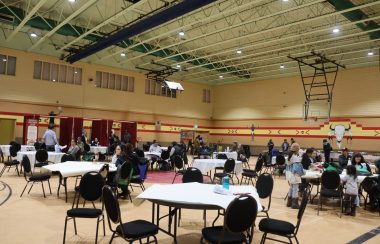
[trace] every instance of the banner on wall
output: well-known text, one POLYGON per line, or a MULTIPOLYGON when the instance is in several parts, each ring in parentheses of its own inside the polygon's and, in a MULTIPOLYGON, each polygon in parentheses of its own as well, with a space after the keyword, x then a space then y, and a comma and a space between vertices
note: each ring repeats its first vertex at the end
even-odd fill
POLYGON ((27 144, 32 144, 36 142, 37 140, 38 130, 37 123, 38 125, 38 120, 36 119, 28 119, 27 122, 27 144))

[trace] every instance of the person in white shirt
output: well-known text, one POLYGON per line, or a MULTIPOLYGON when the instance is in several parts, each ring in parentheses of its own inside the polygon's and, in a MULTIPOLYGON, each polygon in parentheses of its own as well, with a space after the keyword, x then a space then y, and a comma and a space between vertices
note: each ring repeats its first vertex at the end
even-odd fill
POLYGON ((56 134, 53 130, 54 126, 53 124, 49 124, 48 127, 48 128, 45 132, 43 136, 43 139, 46 146, 47 151, 55 151, 55 145, 58 144, 59 144, 57 139, 56 134))
POLYGON ((162 151, 161 147, 159 146, 157 141, 155 140, 152 141, 154 142, 150 145, 149 152, 156 153, 161 153, 162 151))

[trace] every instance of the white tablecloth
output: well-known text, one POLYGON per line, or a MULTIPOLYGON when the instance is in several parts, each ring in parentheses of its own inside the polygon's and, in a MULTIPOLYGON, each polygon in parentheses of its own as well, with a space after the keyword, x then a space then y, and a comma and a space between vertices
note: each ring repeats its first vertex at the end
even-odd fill
MULTIPOLYGON (((8 157, 10 153, 9 154, 10 146, 11 145, 0 145, 0 147, 4 155, 4 157, 8 157)), ((21 150, 19 150, 23 152, 26 151, 35 151, 35 147, 30 145, 21 145, 21 150)))
MULTIPOLYGON (((226 159, 195 159, 192 164, 192 167, 198 168, 203 174, 205 174, 212 170, 216 167, 223 167, 226 161, 226 159)), ((242 162, 240 161, 235 161, 235 173, 237 174, 241 174, 242 172, 242 162)))
MULTIPOLYGON (((36 151, 29 151, 25 152, 18 152, 17 155, 17 160, 21 162, 22 159, 24 155, 27 155, 30 161, 31 165, 32 169, 33 168, 35 163, 36 159, 35 160, 36 151)), ((64 154, 65 153, 62 153, 48 152, 48 161, 50 161, 56 164, 61 162, 61 159, 64 154)))
POLYGON ((144 152, 144 157, 147 158, 151 158, 152 156, 161 157, 161 153, 157 152, 144 152))
POLYGON ((107 151, 107 147, 105 146, 90 146, 90 152, 94 153, 96 154, 100 152, 100 153, 105 154, 107 151))
POLYGON ((228 157, 226 158, 231 158, 235 160, 237 160, 238 155, 237 152, 214 152, 213 155, 214 153, 214 158, 217 158, 217 155, 220 154, 224 154, 228 157))
MULTIPOLYGON (((316 179, 321 178, 322 173, 321 173, 318 171, 313 171, 307 170, 305 175, 302 176, 302 178, 309 179, 316 179)), ((358 182, 360 183, 368 176, 358 176, 358 182)), ((343 179, 346 175, 346 174, 344 171, 341 175, 340 173, 340 178, 343 179)), ((377 176, 375 173, 374 176, 377 176)))
MULTIPOLYGON (((379 160, 380 160, 380 156, 367 154, 362 154, 364 158, 365 161, 367 162, 371 162, 371 163, 376 161, 379 160)), ((334 160, 334 161, 338 161, 339 157, 342 153, 340 152, 331 152, 330 154, 330 158, 334 160)), ((353 156, 353 152, 349 152, 349 155, 353 156)), ((323 151, 322 154, 323 156, 323 151)))
MULTIPOLYGON (((60 163, 52 165, 43 166, 41 170, 43 172, 58 172, 65 178, 67 177, 78 176, 82 175, 88 172, 95 171, 99 171, 104 164, 106 162, 98 162, 76 161, 68 161, 64 163, 60 163)), ((110 163, 109 166, 110 166, 109 171, 112 172, 116 171, 117 168, 114 164, 110 163)))
MULTIPOLYGON (((213 205, 226 209, 236 196, 237 195, 223 195, 212 192, 215 186, 210 184, 190 183, 186 183, 184 184, 174 184, 166 185, 154 184, 139 195, 138 198, 146 199, 167 201, 176 203, 194 204, 194 205, 198 204, 213 205)), ((250 193, 250 195, 254 197, 257 202, 258 210, 261 211, 262 207, 260 201, 260 199, 257 193, 256 188, 250 185, 238 186, 232 185, 230 189, 232 193, 250 193)))

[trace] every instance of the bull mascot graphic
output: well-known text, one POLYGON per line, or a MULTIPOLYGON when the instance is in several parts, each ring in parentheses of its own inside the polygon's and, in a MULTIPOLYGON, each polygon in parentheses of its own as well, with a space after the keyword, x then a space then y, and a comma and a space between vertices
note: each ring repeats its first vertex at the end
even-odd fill
POLYGON ((347 131, 347 143, 348 141, 348 140, 352 140, 352 134, 350 130, 351 130, 351 126, 350 123, 347 129, 343 124, 338 124, 333 128, 331 124, 330 127, 330 131, 328 134, 329 139, 332 140, 334 134, 335 134, 336 142, 339 149, 341 148, 341 143, 347 131))

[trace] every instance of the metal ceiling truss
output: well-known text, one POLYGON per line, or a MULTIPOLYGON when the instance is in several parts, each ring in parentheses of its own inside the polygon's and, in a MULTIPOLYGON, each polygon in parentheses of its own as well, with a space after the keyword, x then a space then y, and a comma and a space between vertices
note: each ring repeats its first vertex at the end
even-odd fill
MULTIPOLYGON (((291 39, 296 39, 301 40, 301 42, 305 41, 307 37, 320 32, 329 32, 328 36, 330 36, 331 26, 327 24, 326 28, 321 29, 317 29, 313 31, 306 32, 287 36, 281 36, 281 34, 270 39, 268 39, 262 42, 259 42, 243 47, 244 49, 253 48, 256 50, 264 50, 257 46, 268 45, 272 43, 276 44, 279 46, 283 45, 288 44, 291 39), (281 42, 284 41, 284 44, 279 43, 279 37, 281 37, 281 42)), ((362 20, 339 25, 341 28, 351 26, 359 23, 363 23, 372 20, 380 19, 380 15, 375 17, 369 18, 362 20)), ((197 79, 207 78, 208 77, 215 76, 215 74, 212 74, 204 76, 199 76, 199 74, 209 72, 208 70, 203 70, 198 72, 193 72, 188 75, 195 75, 197 79)), ((261 62, 261 60, 256 58, 260 57, 258 53, 257 56, 253 61, 250 57, 248 62, 237 63, 233 63, 234 66, 244 65, 253 64, 251 63, 261 62)), ((248 59, 244 56, 238 61, 242 61, 248 59)), ((187 69, 191 70, 194 68, 190 67, 187 69)), ((348 33, 350 31, 345 30, 345 33, 348 33)), ((271 53, 273 50, 270 45, 271 53)), ((222 74, 227 74, 230 72, 226 72, 222 74)), ((313 39, 317 39, 320 37, 316 37, 313 39)), ((306 41, 305 45, 309 45, 306 41)), ((357 32, 359 34, 363 32, 357 32)))

